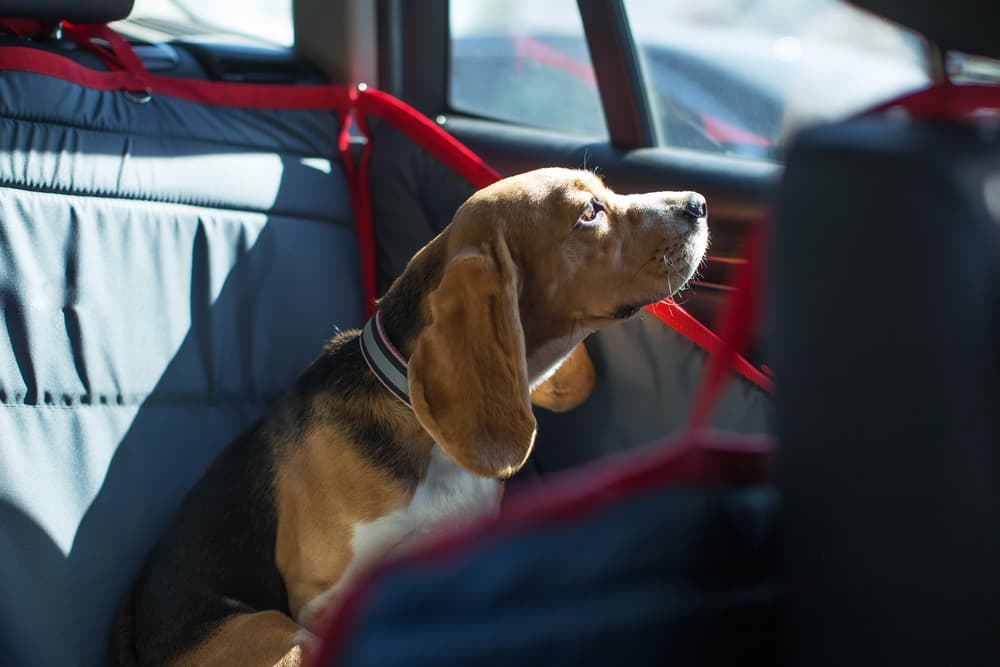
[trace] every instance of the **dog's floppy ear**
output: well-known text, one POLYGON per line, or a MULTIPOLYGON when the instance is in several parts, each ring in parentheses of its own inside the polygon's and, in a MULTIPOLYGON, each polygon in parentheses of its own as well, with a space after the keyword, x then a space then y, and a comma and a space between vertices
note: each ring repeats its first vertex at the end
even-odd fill
POLYGON ((429 296, 430 321, 419 336, 409 364, 409 389, 415 414, 422 425, 449 456, 469 472, 485 477, 506 478, 518 470, 530 454, 536 432, 536 422, 531 411, 523 335, 518 308, 516 268, 506 245, 500 240, 491 246, 462 251, 447 265, 439 285, 429 296))
POLYGON ((581 341, 571 352, 553 375, 534 388, 531 394, 532 403, 555 412, 563 412, 575 408, 590 396, 595 384, 595 369, 584 345, 581 341))

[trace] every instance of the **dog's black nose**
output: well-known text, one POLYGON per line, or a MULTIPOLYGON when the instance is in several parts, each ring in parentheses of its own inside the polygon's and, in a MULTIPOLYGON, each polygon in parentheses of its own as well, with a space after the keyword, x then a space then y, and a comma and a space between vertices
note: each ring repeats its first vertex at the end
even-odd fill
POLYGON ((683 211, 685 215, 693 220, 696 220, 707 216, 707 203, 705 199, 701 194, 695 193, 691 193, 690 197, 683 211))

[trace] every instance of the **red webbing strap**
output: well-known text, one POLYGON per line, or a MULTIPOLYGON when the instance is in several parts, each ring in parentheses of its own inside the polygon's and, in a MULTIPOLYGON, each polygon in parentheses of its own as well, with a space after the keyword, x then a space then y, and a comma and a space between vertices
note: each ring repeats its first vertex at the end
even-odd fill
POLYGON ((877 106, 861 115, 867 115, 883 113, 898 109, 903 110, 911 116, 924 119, 965 122, 980 120, 987 118, 1000 118, 1000 85, 958 85, 945 81, 930 87, 906 94, 877 106))
POLYGON ((38 37, 52 34, 56 26, 60 26, 62 35, 76 42, 81 46, 99 55, 110 69, 145 73, 145 66, 124 38, 104 24, 77 24, 61 21, 24 18, 0 18, 0 30, 22 38, 38 37))
MULTIPOLYGON (((728 303, 721 313, 719 331, 719 344, 712 350, 699 387, 695 397, 687 426, 688 430, 696 430, 706 426, 726 378, 726 370, 743 359, 740 355, 752 339, 760 313, 761 281, 767 224, 758 223, 751 230, 745 243, 745 263, 736 267, 735 290, 728 303)), ((773 393, 774 387, 770 379, 751 366, 759 374, 768 391, 773 393)))
MULTIPOLYGON (((349 154, 344 153, 344 160, 351 185, 362 270, 362 286, 366 318, 374 313, 377 293, 376 280, 376 249, 373 217, 370 200, 369 177, 371 142, 367 119, 370 116, 383 120, 407 136, 451 169, 466 178, 476 189, 484 187, 500 179, 500 175, 467 148, 425 116, 401 101, 385 93, 362 86, 357 89, 352 99, 353 117, 360 133, 368 139, 363 147, 356 173, 350 163, 349 154)), ((341 152, 345 150, 347 135, 341 132, 341 152)))
MULTIPOLYGON (((261 109, 329 110, 347 114, 351 107, 351 90, 346 86, 311 85, 253 84, 207 81, 149 74, 128 42, 105 26, 79 26, 64 24, 64 31, 80 37, 80 43, 103 59, 111 69, 107 71, 97 71, 79 64, 63 55, 35 48, 14 46, 0 47, 0 70, 21 71, 54 77, 98 90, 144 91, 211 105, 261 109)), ((6 27, 15 19, 0 19, 0 27, 6 27)))
POLYGON ((110 68, 132 73, 141 78, 149 75, 143 62, 124 38, 104 24, 75 24, 63 22, 63 35, 74 40, 100 56, 110 68))
MULTIPOLYGON (((725 344, 722 338, 689 314, 669 298, 645 307, 666 325, 711 355, 716 355, 724 350, 725 344)), ((774 383, 770 376, 747 360, 740 352, 730 357, 728 367, 761 389, 772 395, 775 390, 774 383)), ((744 271, 746 265, 737 265, 737 271, 744 271)), ((730 298, 735 298, 735 294, 730 298)))
POLYGON ((368 88, 359 92, 356 104, 356 110, 359 116, 371 115, 388 123, 404 134, 447 166, 470 182, 475 188, 480 189, 500 180, 501 176, 474 153, 431 120, 412 107, 386 93, 368 88))
POLYGON ((362 147, 358 167, 355 169, 353 157, 350 150, 350 128, 352 123, 356 123, 358 130, 364 137, 368 137, 367 126, 362 115, 353 112, 363 88, 351 88, 351 103, 352 111, 344 117, 339 137, 339 149, 349 187, 355 219, 355 226, 360 263, 364 317, 368 320, 376 310, 377 289, 376 278, 376 250, 373 218, 369 193, 368 167, 370 158, 370 141, 366 141, 362 147))

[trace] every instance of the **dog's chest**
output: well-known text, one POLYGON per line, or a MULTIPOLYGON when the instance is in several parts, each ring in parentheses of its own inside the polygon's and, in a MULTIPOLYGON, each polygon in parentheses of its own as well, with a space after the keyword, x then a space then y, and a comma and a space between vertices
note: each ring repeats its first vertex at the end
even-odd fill
POLYGON ((499 480, 478 477, 458 467, 438 446, 433 446, 428 468, 423 480, 419 483, 409 504, 373 521, 357 524, 353 527, 352 544, 354 559, 367 560, 368 556, 377 558, 381 553, 400 544, 472 518, 493 513, 498 509, 500 486, 499 480))
POLYGON ((431 451, 431 460, 424 478, 417 486, 409 505, 370 522, 355 525, 352 545, 363 551, 365 543, 372 539, 378 542, 381 533, 394 533, 401 539, 417 533, 428 533, 442 526, 458 521, 466 520, 496 511, 499 503, 500 484, 497 480, 478 477, 462 469, 435 445, 431 451))
POLYGON ((335 584, 312 599, 299 611, 297 618, 300 624, 307 629, 315 630, 321 613, 337 600, 359 574, 379 559, 395 551, 417 544, 440 529, 458 525, 473 518, 495 513, 499 507, 500 481, 477 477, 460 468, 435 445, 432 450, 429 467, 408 505, 372 521, 357 523, 352 526, 351 548, 352 552, 349 563, 335 584))

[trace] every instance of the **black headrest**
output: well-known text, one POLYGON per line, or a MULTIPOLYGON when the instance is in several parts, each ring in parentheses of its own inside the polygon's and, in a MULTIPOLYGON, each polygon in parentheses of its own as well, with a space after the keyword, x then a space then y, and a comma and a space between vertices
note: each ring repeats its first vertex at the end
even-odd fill
POLYGON ((993 0, 950 0, 943 2, 932 0, 850 0, 853 4, 917 31, 946 50, 957 50, 978 55, 1000 58, 1000 41, 997 37, 1000 32, 1000 3, 993 0))
POLYGON ((779 380, 778 425, 788 622, 793 665, 873 667, 889 664, 997 665, 1000 618, 1000 530, 1000 492, 995 481, 1000 462, 1000 219, 991 201, 1000 160, 1000 139, 973 125, 900 121, 896 118, 868 117, 807 130, 791 145, 776 206, 770 295, 773 366, 779 380))
POLYGON ((76 23, 103 23, 126 18, 132 10, 133 0, 0 0, 0 17, 11 18, 29 18, 51 20, 64 20, 76 23))

